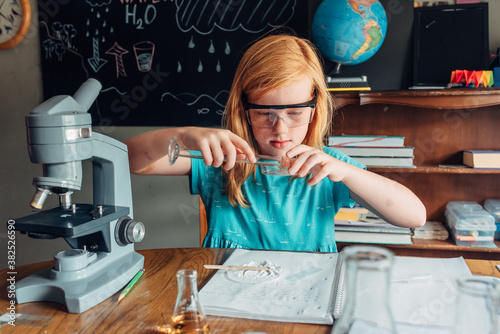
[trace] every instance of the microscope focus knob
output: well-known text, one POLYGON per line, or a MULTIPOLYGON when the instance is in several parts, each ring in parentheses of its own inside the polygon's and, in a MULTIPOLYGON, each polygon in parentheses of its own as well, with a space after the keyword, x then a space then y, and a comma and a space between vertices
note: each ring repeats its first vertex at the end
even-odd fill
POLYGON ((143 239, 145 235, 145 227, 143 223, 138 221, 133 220, 129 226, 128 225, 127 234, 127 239, 131 241, 132 242, 141 242, 143 239))
POLYGON ((115 235, 117 243, 121 246, 124 246, 128 244, 142 241, 145 235, 145 225, 141 222, 135 220, 127 216, 128 217, 122 217, 117 223, 115 231, 115 235))

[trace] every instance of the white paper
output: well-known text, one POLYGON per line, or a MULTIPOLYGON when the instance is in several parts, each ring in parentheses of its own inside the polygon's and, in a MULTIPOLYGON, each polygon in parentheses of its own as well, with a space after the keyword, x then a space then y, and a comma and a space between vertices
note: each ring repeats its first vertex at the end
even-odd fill
POLYGON ((391 305, 394 321, 422 326, 438 326, 451 327, 454 323, 456 299, 458 294, 455 281, 459 278, 472 276, 470 270, 462 257, 442 259, 434 258, 402 257, 396 257, 395 263, 393 267, 391 289, 391 305))
POLYGON ((254 319, 306 323, 333 324, 332 308, 332 290, 338 253, 312 253, 265 251, 252 251, 236 249, 225 263, 225 265, 270 265, 273 269, 271 273, 250 271, 232 270, 219 270, 201 290, 199 294, 201 304, 206 314, 210 315, 229 316, 254 319))

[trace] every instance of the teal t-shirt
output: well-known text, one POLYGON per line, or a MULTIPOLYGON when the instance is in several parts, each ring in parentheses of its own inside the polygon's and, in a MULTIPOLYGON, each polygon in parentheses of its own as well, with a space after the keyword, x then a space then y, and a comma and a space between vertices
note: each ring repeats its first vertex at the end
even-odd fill
MULTIPOLYGON (((336 252, 334 225, 334 216, 341 206, 353 206, 354 202, 350 197, 348 188, 342 182, 334 182, 326 178, 313 187, 306 185, 307 178, 297 178, 293 179, 289 176, 272 176, 262 174, 258 165, 254 179, 251 175, 242 186, 243 193, 250 204, 249 209, 238 206, 231 206, 227 196, 223 194, 224 188, 224 179, 220 169, 205 165, 201 159, 191 159, 192 169, 190 180, 190 193, 200 195, 206 207, 208 230, 203 245, 205 247, 286 250, 303 251, 336 252)), ((325 152, 338 159, 362 168, 366 167, 337 150, 329 147, 323 147, 325 152)))

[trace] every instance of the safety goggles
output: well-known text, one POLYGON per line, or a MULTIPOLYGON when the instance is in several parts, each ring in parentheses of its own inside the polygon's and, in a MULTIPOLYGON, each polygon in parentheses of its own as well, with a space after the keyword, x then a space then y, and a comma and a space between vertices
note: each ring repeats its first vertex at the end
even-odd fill
POLYGON ((304 103, 285 105, 262 105, 249 103, 244 96, 242 100, 244 109, 250 124, 255 127, 260 127, 269 128, 274 127, 278 119, 282 119, 286 125, 290 128, 296 127, 311 123, 317 102, 317 98, 316 96, 311 100, 304 103))

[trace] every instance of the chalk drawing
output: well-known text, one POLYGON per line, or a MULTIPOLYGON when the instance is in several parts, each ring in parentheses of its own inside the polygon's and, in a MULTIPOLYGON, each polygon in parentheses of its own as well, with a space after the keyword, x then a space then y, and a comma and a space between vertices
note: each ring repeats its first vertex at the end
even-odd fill
POLYGON ((88 58, 87 60, 89 64, 95 73, 97 73, 101 68, 103 66, 108 62, 107 60, 100 58, 99 51, 99 42, 97 37, 93 37, 92 41, 93 51, 93 56, 92 58, 88 58))
POLYGON ((127 76, 124 65, 123 60, 123 55, 124 55, 130 52, 129 51, 120 46, 116 41, 111 48, 107 51, 106 50, 106 54, 110 54, 115 56, 116 70, 116 77, 125 77, 127 76))
POLYGON ((142 72, 146 72, 150 71, 155 50, 155 44, 149 41, 143 41, 137 43, 133 46, 138 68, 142 72))
POLYGON ((176 16, 177 24, 180 30, 184 32, 195 31, 200 34, 205 35, 209 34, 216 28, 225 31, 233 31, 240 29, 252 33, 260 33, 270 27, 285 26, 293 16, 295 11, 296 0, 283 1, 271 0, 273 1, 265 0, 256 1, 252 0, 231 1, 226 0, 210 1, 188 0, 176 0, 175 3, 177 9, 176 16))

